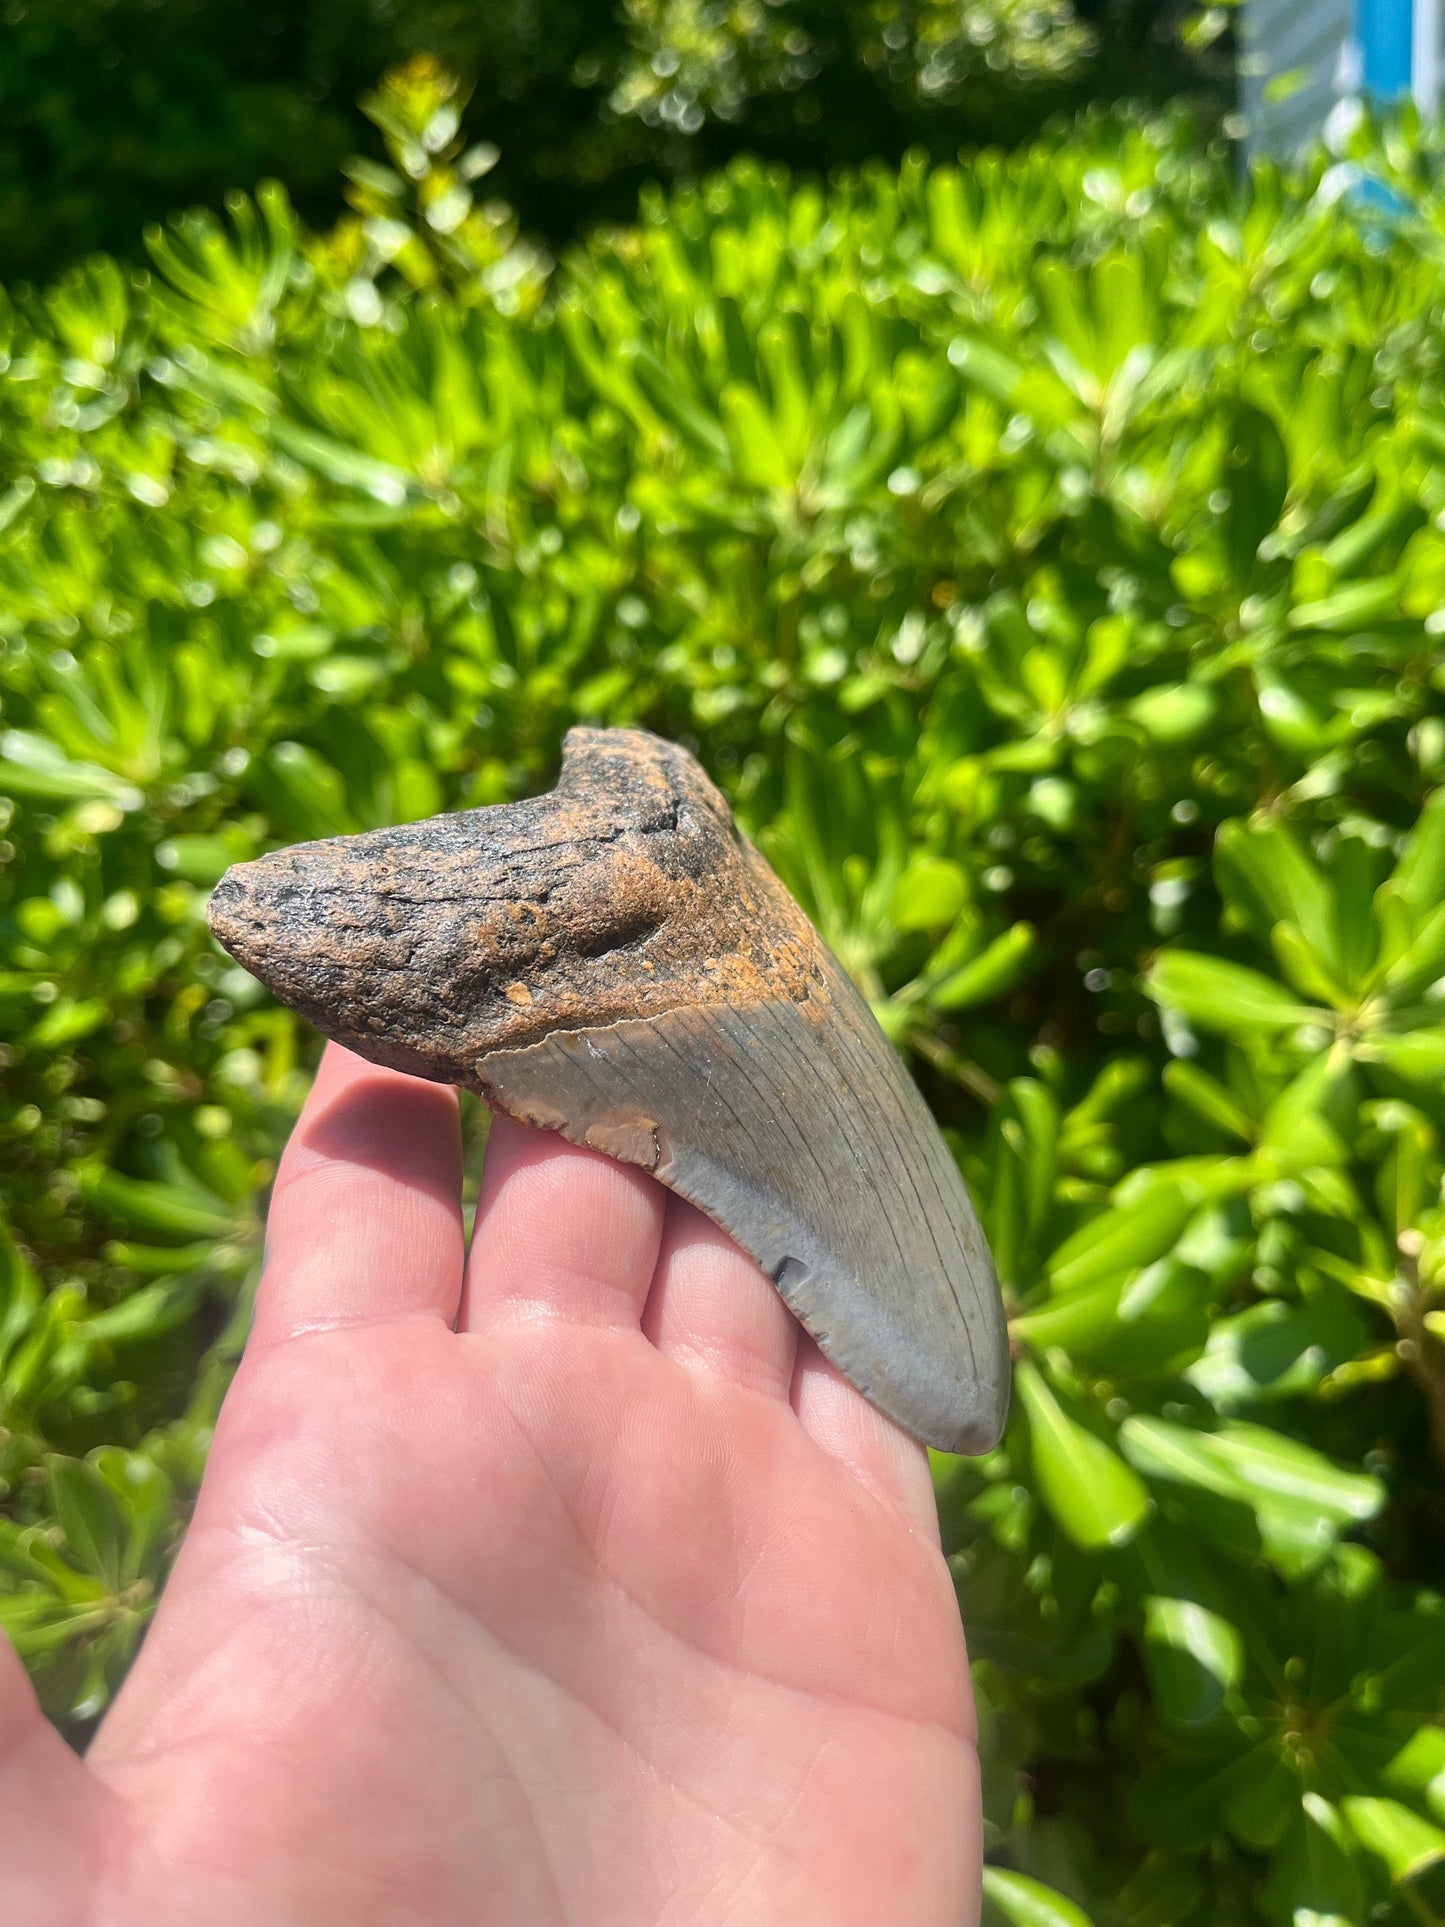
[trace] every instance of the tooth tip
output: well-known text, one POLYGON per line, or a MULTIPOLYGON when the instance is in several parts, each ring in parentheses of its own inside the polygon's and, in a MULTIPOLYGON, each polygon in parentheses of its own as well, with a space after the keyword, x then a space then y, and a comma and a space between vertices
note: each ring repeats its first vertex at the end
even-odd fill
POLYGON ((973 1395, 967 1411, 956 1414, 952 1442, 945 1449, 955 1454, 974 1456, 992 1451, 999 1443, 1006 1425, 1010 1402, 1010 1382, 1007 1368, 997 1382, 969 1386, 973 1395))

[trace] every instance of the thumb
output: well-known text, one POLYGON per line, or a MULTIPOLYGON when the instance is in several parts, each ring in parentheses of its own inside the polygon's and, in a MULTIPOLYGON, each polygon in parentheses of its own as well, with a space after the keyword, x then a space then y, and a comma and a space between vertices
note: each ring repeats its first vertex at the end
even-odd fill
POLYGON ((23 1665, 8 1639, 0 1632, 0 1910, 7 1927, 53 1927, 87 1917, 93 1910, 100 1856, 100 1839, 105 1799, 89 1771, 43 1715, 23 1665))

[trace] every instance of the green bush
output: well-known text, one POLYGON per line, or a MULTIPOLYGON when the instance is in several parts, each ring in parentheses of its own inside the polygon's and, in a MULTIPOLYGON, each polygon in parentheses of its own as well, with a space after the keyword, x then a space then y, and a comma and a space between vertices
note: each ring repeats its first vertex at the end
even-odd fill
POLYGON ((1164 123, 1099 119, 1022 156, 805 188, 744 162, 549 270, 498 210, 474 207, 438 76, 414 68, 376 106, 402 168, 363 176, 364 211, 324 238, 303 235, 276 191, 157 235, 153 281, 99 261, 3 319, 0 587, 0 1000, 5 1243, 0 1256, 0 1613, 56 1713, 83 1724, 102 1707, 143 1627, 185 1515, 244 1319, 264 1188, 302 1093, 315 1042, 208 942, 202 905, 224 865, 274 844, 521 794, 546 784, 570 721, 640 722, 695 744, 908 1054, 978 1197, 1009 1299, 1018 1364, 1010 1431, 989 1459, 937 1462, 940 1508, 974 1648, 985 1752, 990 1908, 1016 1922, 1107 1927, 1437 1921, 1445 1850, 1445 1637, 1440 1484, 1445 1455, 1445 668, 1445 279, 1433 159, 1402 133, 1370 151, 1391 192, 1356 193, 1351 164, 1237 185, 1164 123))
POLYGON ((142 226, 178 206, 276 175, 314 223, 336 218, 345 154, 373 134, 352 104, 385 67, 425 52, 476 80, 467 124, 504 149, 499 181, 535 231, 568 240, 599 218, 629 219, 642 179, 697 174, 745 149, 818 170, 923 144, 950 158, 962 143, 1026 139, 1048 114, 1092 99, 1165 98, 1188 88, 1216 120, 1234 98, 1230 7, 1199 0, 463 0, 292 0, 258 7, 247 0, 6 0, 0 82, 0 279, 51 274, 97 246, 139 256, 142 226))

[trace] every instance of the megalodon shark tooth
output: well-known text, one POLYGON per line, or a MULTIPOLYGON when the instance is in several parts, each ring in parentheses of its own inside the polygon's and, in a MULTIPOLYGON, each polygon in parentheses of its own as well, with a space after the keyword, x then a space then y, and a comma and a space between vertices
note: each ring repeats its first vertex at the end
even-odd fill
POLYGON ((908 1072, 863 998, 688 752, 640 730, 570 730, 556 789, 540 797, 292 847, 229 869, 210 899, 210 927, 234 958, 320 1031, 373 1062, 475 1091, 489 1106, 641 1167, 707 1213, 759 1264, 821 1349, 870 1401, 920 1440, 945 1451, 982 1452, 997 1443, 1007 1411, 1009 1374, 1004 1314, 988 1249, 953 1159, 908 1072))

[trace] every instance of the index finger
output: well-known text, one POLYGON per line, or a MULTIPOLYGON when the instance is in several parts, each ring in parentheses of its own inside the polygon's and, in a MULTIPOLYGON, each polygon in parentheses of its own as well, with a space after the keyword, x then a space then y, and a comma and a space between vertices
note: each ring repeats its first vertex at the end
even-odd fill
POLYGON ((266 1262, 256 1304, 252 1341, 264 1345, 316 1330, 425 1314, 454 1324, 461 1288, 464 1258, 459 1110, 455 1090, 371 1065, 336 1045, 327 1045, 315 1083, 281 1161, 268 1216, 266 1262))

